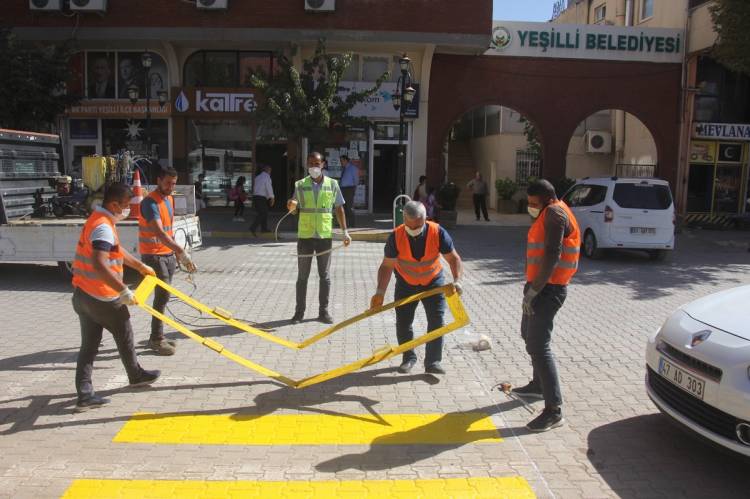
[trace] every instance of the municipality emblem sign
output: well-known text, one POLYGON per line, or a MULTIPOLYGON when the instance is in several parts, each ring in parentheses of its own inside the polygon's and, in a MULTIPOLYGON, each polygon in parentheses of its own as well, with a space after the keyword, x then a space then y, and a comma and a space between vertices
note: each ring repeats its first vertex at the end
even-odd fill
POLYGON ((493 29, 491 41, 491 48, 495 50, 502 50, 506 48, 511 42, 511 36, 510 32, 506 28, 501 26, 498 26, 493 29))

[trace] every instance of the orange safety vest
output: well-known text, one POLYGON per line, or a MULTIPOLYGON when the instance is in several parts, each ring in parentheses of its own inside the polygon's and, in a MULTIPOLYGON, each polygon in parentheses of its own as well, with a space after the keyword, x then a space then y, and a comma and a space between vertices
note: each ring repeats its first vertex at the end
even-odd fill
POLYGON ((111 227, 115 238, 115 244, 109 252, 108 259, 108 268, 122 279, 123 275, 123 256, 118 235, 113 220, 105 213, 96 210, 86 221, 77 245, 76 252, 72 268, 73 279, 71 284, 93 297, 105 301, 111 301, 119 297, 119 292, 107 285, 101 278, 95 268, 93 259, 94 249, 90 240, 91 234, 100 224, 105 223, 111 227))
POLYGON ((164 232, 173 238, 173 210, 174 204, 172 196, 163 196, 156 190, 147 195, 142 204, 141 209, 141 213, 138 220, 139 226, 139 253, 142 255, 166 255, 170 254, 174 251, 167 246, 159 239, 157 230, 149 224, 143 216, 144 210, 143 203, 149 198, 155 200, 159 209, 160 217, 164 232))
MULTIPOLYGON (((558 285, 567 285, 577 270, 581 243, 579 226, 575 217, 568 206, 562 201, 557 201, 551 204, 561 206, 565 212, 572 227, 570 234, 564 237, 560 259, 555 267, 551 276, 547 283, 558 285)), ((529 229, 527 243, 526 280, 531 283, 536 277, 540 269, 544 253, 545 239, 544 221, 547 213, 546 207, 529 229)))
POLYGON ((428 221, 424 255, 420 261, 416 260, 413 256, 409 242, 409 237, 403 224, 395 228, 395 241, 398 254, 396 264, 396 269, 406 282, 412 285, 418 285, 425 286, 431 283, 442 271, 442 266, 440 258, 439 224, 428 221))

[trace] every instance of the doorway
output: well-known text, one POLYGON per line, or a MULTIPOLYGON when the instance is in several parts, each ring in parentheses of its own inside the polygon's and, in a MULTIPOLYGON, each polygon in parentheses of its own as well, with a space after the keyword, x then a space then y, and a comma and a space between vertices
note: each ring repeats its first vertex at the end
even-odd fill
POLYGON ((278 143, 268 144, 256 143, 256 165, 269 165, 272 169, 271 175, 273 188, 276 201, 270 211, 280 211, 286 209, 286 200, 290 198, 287 164, 287 145, 278 143))
POLYGON ((398 156, 398 144, 375 144, 373 152, 373 208, 374 212, 387 213, 391 212, 393 200, 397 194, 398 156))

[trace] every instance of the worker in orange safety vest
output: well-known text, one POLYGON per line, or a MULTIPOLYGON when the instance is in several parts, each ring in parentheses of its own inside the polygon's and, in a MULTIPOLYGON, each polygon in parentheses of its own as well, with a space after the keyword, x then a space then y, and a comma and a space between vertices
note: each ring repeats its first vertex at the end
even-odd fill
POLYGON ((147 385, 154 382, 160 375, 159 370, 147 371, 139 365, 136 355, 128 305, 136 304, 134 293, 123 283, 123 265, 127 265, 144 275, 155 275, 154 270, 131 255, 121 246, 115 223, 128 217, 129 205, 133 192, 124 184, 113 184, 106 190, 102 206, 96 208, 85 224, 78 242, 72 268, 74 291, 72 301, 74 310, 79 316, 81 331, 81 345, 77 361, 75 381, 78 398, 75 411, 80 412, 106 404, 109 400, 99 396, 93 390, 92 379, 93 363, 98 351, 102 338, 103 329, 107 329, 113 336, 122 362, 126 370, 131 387, 147 385))
POLYGON ((545 407, 541 414, 526 425, 529 431, 542 432, 561 426, 564 422, 562 414, 562 398, 555 360, 550 347, 554 318, 566 299, 567 287, 577 270, 581 243, 581 236, 577 220, 568 206, 557 198, 555 190, 550 182, 542 179, 531 183, 527 189, 528 211, 534 220, 528 232, 526 250, 526 281, 522 306, 523 312, 521 331, 533 368, 533 379, 526 385, 512 391, 516 394, 528 398, 544 399, 545 407))
MULTIPOLYGON (((462 262, 447 231, 436 223, 426 221, 426 208, 420 201, 410 201, 403 206, 404 223, 396 228, 390 235, 385 245, 385 255, 378 271, 377 280, 377 292, 371 297, 370 309, 377 309, 383 305, 385 293, 392 274, 396 274, 395 301, 445 285, 441 256, 445 258, 449 265, 457 292, 462 293, 460 281, 462 270, 462 262)), ((400 345, 414 339, 413 322, 415 313, 419 302, 415 301, 396 308, 397 330, 397 338, 400 345)), ((427 330, 431 331, 443 326, 446 304, 444 294, 437 294, 421 300, 427 317, 427 330)), ((446 374, 441 364, 443 337, 427 342, 425 357, 425 372, 431 374, 446 374)), ((417 357, 414 350, 403 353, 402 363, 398 369, 399 373, 409 373, 416 363, 417 357)))

